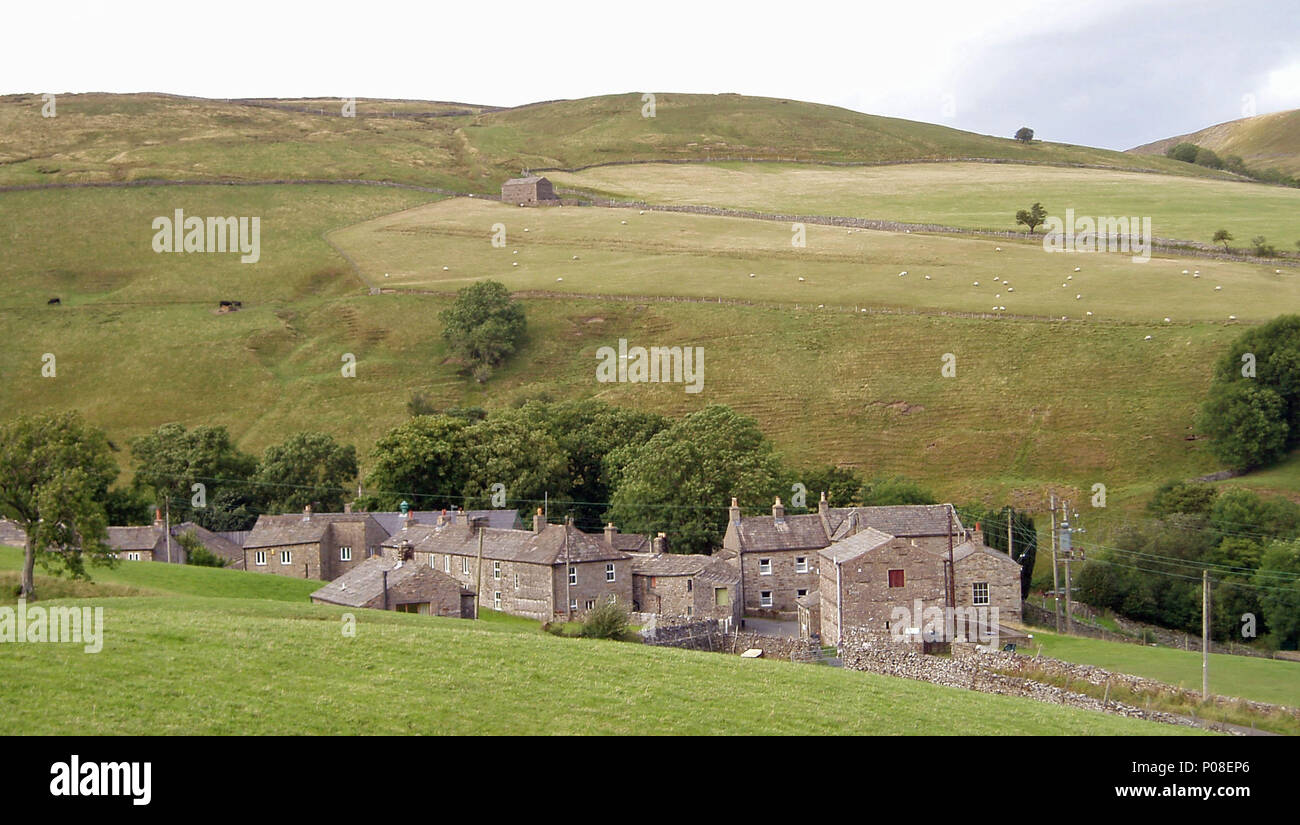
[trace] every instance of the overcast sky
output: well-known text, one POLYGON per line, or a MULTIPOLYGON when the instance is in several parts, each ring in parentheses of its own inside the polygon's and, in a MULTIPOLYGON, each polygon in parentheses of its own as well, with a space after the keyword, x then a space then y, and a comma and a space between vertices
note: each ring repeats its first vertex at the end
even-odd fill
POLYGON ((509 2, 293 2, 170 2, 14 3, 5 7, 6 43, 0 54, 0 93, 163 92, 211 97, 377 97, 443 100, 503 105, 622 92, 727 92, 800 99, 1004 136, 1027 124, 1042 139, 1121 149, 1251 114, 1300 107, 1300 0, 1087 0, 1081 3, 1000 2, 743 2, 656 0, 646 3, 509 2))

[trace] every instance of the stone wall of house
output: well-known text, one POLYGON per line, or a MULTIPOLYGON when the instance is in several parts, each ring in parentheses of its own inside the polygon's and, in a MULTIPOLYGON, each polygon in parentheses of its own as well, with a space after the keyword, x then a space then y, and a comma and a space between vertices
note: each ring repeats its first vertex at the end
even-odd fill
MULTIPOLYGON (((824 559, 825 575, 822 580, 821 637, 826 643, 835 643, 840 637, 838 625, 841 617, 845 628, 862 628, 885 633, 896 619, 891 614, 899 606, 914 614, 918 601, 922 610, 946 605, 947 599, 943 560, 930 551, 914 545, 909 539, 896 538, 858 558, 836 565, 824 559), (903 587, 890 587, 890 570, 903 570, 903 587), (842 607, 836 603, 842 597, 842 607)), ((912 614, 909 626, 921 627, 921 617, 912 614)))
POLYGON ((377 522, 367 519, 355 521, 336 521, 331 524, 321 544, 322 579, 332 581, 362 563, 372 555, 380 555, 382 543, 389 537, 377 522), (343 547, 351 548, 350 560, 344 562, 341 551, 343 547))
POLYGON ((414 555, 416 563, 427 565, 446 574, 462 585, 478 593, 480 609, 497 609, 496 594, 501 593, 500 611, 544 622, 552 620, 557 603, 553 602, 553 577, 558 569, 549 565, 483 558, 482 563, 482 584, 480 593, 477 555, 465 555, 422 552, 416 551, 414 555))
MULTIPOLYGON (((420 603, 429 605, 429 614, 433 615, 462 618, 461 584, 453 579, 432 569, 422 568, 419 575, 408 578, 390 587, 388 595, 389 608, 393 610, 397 604, 420 603)), ((382 594, 378 600, 382 609, 382 594)), ((472 617, 472 612, 464 618, 472 617)))
POLYGON ((245 569, 252 572, 265 573, 311 579, 322 579, 320 543, 310 543, 279 547, 245 548, 245 569), (258 552, 265 552, 265 565, 257 565, 256 560, 258 552), (290 555, 288 564, 282 562, 282 551, 287 551, 290 555))
POLYGON ((795 619, 797 611, 796 599, 800 597, 800 591, 813 592, 818 588, 818 556, 816 550, 780 550, 782 551, 744 552, 741 557, 745 615, 785 619, 795 619), (773 602, 769 607, 762 604, 762 592, 771 592, 773 602), (770 574, 764 574, 762 562, 766 559, 771 561, 770 574), (798 573, 799 559, 803 559, 807 572, 798 573))
POLYGON ((607 561, 583 562, 570 565, 576 571, 576 583, 569 584, 568 567, 563 564, 554 566, 554 604, 556 617, 568 617, 570 609, 574 618, 578 618, 589 609, 613 597, 628 606, 632 604, 632 585, 631 558, 607 561), (614 581, 608 581, 607 568, 613 566, 614 581))
POLYGON ((997 608, 999 621, 1009 621, 1017 623, 1021 622, 1021 566, 1006 555, 983 552, 975 552, 955 562, 955 576, 956 600, 959 607, 974 607, 974 583, 981 582, 988 584, 988 607, 997 608))

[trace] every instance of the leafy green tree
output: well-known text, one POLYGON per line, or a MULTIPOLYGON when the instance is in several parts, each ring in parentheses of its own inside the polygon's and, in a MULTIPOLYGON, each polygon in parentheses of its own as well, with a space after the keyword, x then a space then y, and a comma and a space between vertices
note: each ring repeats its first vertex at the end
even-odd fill
POLYGON ((874 479, 863 486, 862 501, 864 506, 939 504, 932 492, 916 483, 900 477, 874 479))
POLYGON ((1238 536, 1273 538, 1292 538, 1300 527, 1300 506, 1282 498, 1264 499, 1253 491, 1237 487, 1232 487, 1223 491, 1216 500, 1209 516, 1210 525, 1223 537, 1238 536))
POLYGON ((1226 252, 1227 251, 1229 242, 1233 240, 1233 236, 1227 229, 1219 228, 1214 234, 1212 240, 1213 243, 1223 243, 1226 252))
POLYGON ((1276 542, 1264 551, 1254 583, 1261 588, 1259 595, 1261 618, 1269 633, 1282 648, 1295 650, 1300 646, 1300 578, 1295 574, 1300 574, 1300 542, 1276 542))
POLYGON ((451 350, 465 360, 470 369, 481 382, 485 380, 491 369, 499 365, 517 349, 524 339, 526 324, 524 308, 512 299, 507 288, 501 283, 489 280, 475 283, 459 291, 453 305, 439 314, 444 325, 443 336, 451 350))
POLYGON ((260 509, 261 499, 249 483, 256 469, 256 459, 237 450, 225 427, 199 426, 189 430, 179 423, 170 423, 131 440, 130 447, 137 467, 132 483, 135 490, 151 494, 158 508, 170 506, 172 524, 190 519, 209 529, 248 529, 260 509), (230 510, 245 509, 238 521, 246 527, 228 528, 230 510), (195 484, 202 484, 203 506, 195 506, 195 484))
POLYGON ((1035 202, 1029 210, 1018 210, 1015 216, 1016 223, 1019 225, 1023 224, 1029 227, 1029 231, 1033 233, 1038 225, 1043 224, 1047 216, 1047 211, 1040 203, 1035 202))
POLYGON ((652 533, 663 530, 671 536, 670 549, 680 553, 709 553, 720 544, 727 522, 727 505, 733 496, 751 508, 768 507, 774 496, 780 495, 784 471, 773 449, 754 420, 722 405, 711 405, 676 422, 629 453, 606 517, 628 531, 652 533))
POLYGON ((1161 486, 1147 506, 1147 511, 1154 516, 1161 518, 1177 513, 1200 515, 1208 515, 1214 504, 1218 492, 1216 488, 1209 484, 1171 480, 1161 486))
POLYGON ((1198 147, 1194 163, 1210 168, 1218 169, 1222 169, 1224 165, 1223 160, 1212 150, 1206 147, 1198 147))
POLYGON ((358 506, 369 510, 395 510, 404 499, 419 509, 435 509, 460 506, 462 493, 466 480, 466 446, 463 433, 469 426, 465 419, 442 415, 411 418, 391 430, 376 443, 371 455, 371 464, 364 483, 369 492, 358 498, 358 506))
POLYGON ((154 520, 154 502, 151 496, 128 485, 127 487, 115 487, 109 490, 103 500, 109 526, 140 526, 152 524, 154 520))
POLYGON ((74 578, 85 578, 85 560, 107 563, 110 559, 106 538, 107 517, 102 502, 118 472, 104 433, 86 425, 76 412, 19 417, 0 426, 0 512, 18 523, 27 535, 19 593, 26 598, 34 594, 34 568, 36 563, 56 575, 66 571, 74 578))
POLYGON ((1165 153, 1169 157, 1181 161, 1195 164, 1199 149, 1195 144, 1188 142, 1183 142, 1172 147, 1165 153))
POLYGON ((187 564, 195 566, 216 567, 226 567, 226 560, 210 551, 198 538, 192 530, 187 530, 176 536, 177 541, 186 551, 187 564))
POLYGON ((339 512, 349 497, 358 472, 355 446, 338 443, 331 435, 317 432, 298 432, 281 443, 268 448, 261 459, 254 479, 268 502, 268 509, 274 512, 297 512, 309 505, 322 512, 339 512))
POLYGON ((1215 365, 1208 399, 1213 400, 1235 384, 1257 385, 1271 390, 1279 396, 1285 407, 1282 419, 1288 426, 1286 445, 1288 449, 1300 445, 1300 315, 1293 314, 1280 316, 1261 326, 1248 329, 1237 338, 1215 365), (1255 366, 1255 377, 1246 375, 1247 361, 1255 366))
POLYGON ((492 416, 467 428, 464 433, 466 445, 464 456, 466 476, 463 492, 465 507, 490 507, 493 485, 503 484, 508 501, 541 503, 545 497, 563 497, 569 492, 568 463, 567 457, 554 437, 524 410, 510 410, 492 416))
POLYGON ((821 493, 825 492, 831 507, 845 507, 863 504, 863 491, 868 486, 862 477, 854 470, 833 465, 828 465, 823 467, 794 473, 794 480, 805 485, 808 495, 808 509, 815 509, 821 493))
POLYGON ((1032 142, 1034 135, 1034 130, 1028 127, 1022 127, 1014 134, 1014 139, 1025 144, 1032 142))
POLYGON ((1271 465, 1285 455, 1289 428, 1286 418, 1286 402, 1270 387, 1235 382, 1220 389, 1205 402, 1201 412, 1201 425, 1211 437, 1211 449, 1217 458, 1232 469, 1244 470, 1271 465))

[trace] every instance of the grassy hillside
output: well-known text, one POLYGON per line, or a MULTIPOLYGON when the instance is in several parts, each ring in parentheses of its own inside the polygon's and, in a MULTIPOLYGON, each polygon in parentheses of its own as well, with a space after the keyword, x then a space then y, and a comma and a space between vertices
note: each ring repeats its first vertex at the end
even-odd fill
POLYGON ((369 285, 451 290, 477 278, 492 277, 515 289, 589 294, 675 296, 836 307, 849 310, 869 308, 986 313, 1002 305, 1010 315, 1084 318, 1148 322, 1271 318, 1281 302, 1300 302, 1300 271, 1269 265, 1172 258, 1138 262, 1123 254, 1047 254, 1040 243, 856 230, 808 224, 805 248, 794 248, 790 223, 626 209, 572 208, 525 210, 492 201, 452 199, 386 216, 331 233, 329 238, 353 258, 369 285), (494 247, 489 240, 495 224, 506 226, 506 247, 494 247))
POLYGON ((1182 142, 1189 142, 1212 149, 1221 156, 1234 155, 1240 156, 1249 168, 1271 168, 1294 175, 1300 174, 1300 109, 1245 118, 1211 126, 1196 132, 1155 141, 1129 150, 1133 154, 1162 156, 1167 149, 1182 142))
MULTIPOLYGON (((1035 645, 1041 644, 1044 655, 1071 662, 1092 665, 1113 671, 1138 675, 1192 690, 1200 691, 1202 659, 1200 652, 1104 641, 1097 639, 1060 635, 1038 628, 1032 628, 1035 645)), ((1221 654, 1210 654, 1211 691, 1215 694, 1300 707, 1300 662, 1221 654)))
POLYGON ((523 632, 514 625, 358 610, 356 637, 342 635, 341 608, 241 599, 179 597, 164 599, 114 599, 104 605, 104 650, 92 656, 75 645, 0 645, 0 698, 11 711, 0 717, 0 734, 734 734, 1052 734, 1186 734, 1187 729, 832 668, 523 632))
POLYGON ((890 161, 922 158, 985 157, 1032 161, 1100 164, 1122 168, 1153 168, 1179 174, 1218 176, 1213 172, 1167 160, 1063 144, 1037 143, 1030 146, 935 125, 873 116, 817 104, 729 95, 658 95, 656 118, 641 118, 641 95, 630 94, 537 104, 510 110, 444 117, 384 117, 399 108, 405 113, 461 107, 417 101, 357 101, 357 118, 343 118, 341 99, 262 101, 258 105, 151 94, 127 95, 86 94, 56 96, 56 117, 43 118, 40 95, 0 96, 0 185, 166 178, 206 179, 353 178, 397 181, 477 192, 496 192, 500 181, 525 167, 574 166, 598 162, 672 157, 705 159, 719 154, 856 161, 890 161), (293 110, 303 108, 324 110, 327 114, 293 110))
POLYGON ((1300 190, 1250 183, 1091 169, 1047 168, 1007 164, 944 163, 857 168, 779 164, 639 165, 594 168, 576 174, 547 173, 557 185, 662 204, 696 204, 774 212, 847 216, 945 225, 972 229, 1025 230, 1014 223, 1015 212, 1040 201, 1051 215, 1063 218, 1068 207, 1078 216, 1150 216, 1155 236, 1210 243, 1216 229, 1227 228, 1243 248, 1252 236, 1263 234, 1287 249, 1300 232, 1294 217, 1300 210, 1300 190))

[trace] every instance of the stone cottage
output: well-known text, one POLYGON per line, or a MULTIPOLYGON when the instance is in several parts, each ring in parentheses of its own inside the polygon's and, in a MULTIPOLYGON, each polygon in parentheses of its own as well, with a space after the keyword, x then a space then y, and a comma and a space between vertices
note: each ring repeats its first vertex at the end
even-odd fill
POLYGON ((409 542, 415 563, 439 570, 479 593, 480 607, 543 621, 577 618, 603 601, 619 600, 630 607, 632 602, 631 555, 613 548, 602 536, 583 533, 571 524, 547 524, 540 512, 534 517, 532 530, 498 529, 440 519, 438 523, 426 524, 412 521, 382 544, 386 557, 409 542))
POLYGON ((309 505, 301 515, 261 515, 243 545, 245 569, 249 571, 313 579, 333 580, 380 552, 380 546, 389 535, 372 516, 366 513, 313 513, 309 505))
POLYGON ((632 561, 634 611, 664 616, 692 619, 740 619, 739 587, 741 574, 734 564, 714 556, 694 554, 637 554, 632 561))
POLYGON ((831 508, 823 492, 817 513, 787 515, 779 497, 773 504, 771 515, 744 517, 734 497, 729 510, 729 520, 720 556, 739 560, 744 614, 783 619, 796 619, 798 609, 797 600, 819 590, 819 551, 837 541, 868 529, 875 529, 892 536, 906 539, 915 546, 947 550, 949 537, 962 541, 963 527, 951 505, 913 505, 831 508))
POLYGON ((107 528, 107 542, 111 554, 123 561, 150 561, 188 564, 188 552, 179 539, 184 535, 192 536, 211 552, 226 562, 226 566, 233 569, 243 569, 243 550, 232 541, 193 522, 186 522, 171 525, 169 543, 167 529, 160 513, 156 513, 155 524, 143 526, 111 526, 107 528))
POLYGON ((539 176, 529 176, 507 180, 501 186, 501 201, 506 204, 531 205, 538 205, 545 202, 559 202, 554 193, 552 184, 547 178, 539 176))
POLYGON ((412 559, 409 555, 372 556, 313 593, 310 599, 315 603, 463 618, 474 618, 474 592, 444 573, 427 566, 418 565, 412 559))

